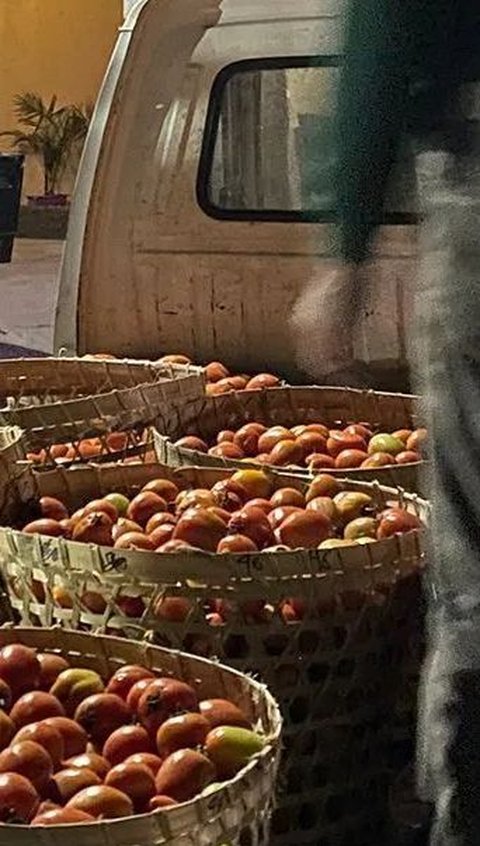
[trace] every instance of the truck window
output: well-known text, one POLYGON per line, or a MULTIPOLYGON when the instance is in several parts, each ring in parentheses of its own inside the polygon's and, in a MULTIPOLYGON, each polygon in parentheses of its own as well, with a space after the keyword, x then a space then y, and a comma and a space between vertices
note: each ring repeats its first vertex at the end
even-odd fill
MULTIPOLYGON (((340 60, 337 56, 292 59, 250 60, 236 63, 222 70, 215 80, 212 90, 197 183, 198 200, 205 213, 218 218, 241 219, 288 220, 327 222, 334 220, 333 168, 334 164, 333 123, 336 85, 340 60)), ((412 163, 402 162, 401 191, 396 178, 388 205, 399 222, 407 222, 414 208, 415 185, 412 163)))

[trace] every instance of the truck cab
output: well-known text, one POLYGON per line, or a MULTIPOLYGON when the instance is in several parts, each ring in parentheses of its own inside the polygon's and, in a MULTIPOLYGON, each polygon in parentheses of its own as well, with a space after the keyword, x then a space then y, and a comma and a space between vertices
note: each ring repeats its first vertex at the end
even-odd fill
MULTIPOLYGON (((121 356, 156 358, 163 353, 184 353, 199 363, 218 358, 238 371, 278 371, 294 382, 303 377, 295 367, 294 341, 288 319, 302 285, 332 267, 334 205, 332 121, 341 52, 342 2, 331 0, 139 0, 121 28, 96 107, 77 180, 62 271, 55 329, 55 347, 82 354, 101 350, 121 356)), ((411 281, 415 255, 415 228, 412 223, 414 185, 405 186, 392 200, 393 217, 387 214, 376 244, 373 291, 357 344, 356 357, 370 368, 372 385, 404 387, 407 361, 406 338, 411 311, 411 281)))

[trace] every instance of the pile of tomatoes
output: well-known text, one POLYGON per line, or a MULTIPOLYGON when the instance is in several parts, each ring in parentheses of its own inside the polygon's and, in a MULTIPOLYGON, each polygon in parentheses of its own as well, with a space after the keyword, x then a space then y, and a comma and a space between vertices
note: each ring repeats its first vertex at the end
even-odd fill
POLYGON ((266 745, 265 737, 255 730, 244 712, 231 700, 216 698, 199 701, 193 686, 177 678, 157 676, 145 667, 134 665, 123 666, 107 680, 91 669, 74 666, 58 654, 39 653, 21 644, 11 644, 0 652, 0 823, 47 826, 125 817, 172 806, 193 799, 210 785, 220 783, 235 776, 266 745))
POLYGON ((38 518, 24 525, 23 533, 67 538, 74 541, 111 547, 121 550, 137 550, 171 552, 195 549, 215 553, 255 552, 284 549, 315 548, 357 542, 360 538, 381 539, 396 533, 419 528, 420 522, 415 515, 398 506, 378 514, 372 495, 358 490, 345 490, 341 481, 327 474, 320 474, 312 480, 305 491, 292 487, 275 488, 271 478, 261 470, 244 468, 208 488, 180 489, 173 481, 163 478, 151 479, 131 498, 120 492, 111 492, 100 498, 91 500, 71 514, 62 500, 47 496, 38 501, 38 518))
MULTIPOLYGON (((132 448, 147 443, 147 432, 142 433, 115 431, 101 437, 84 438, 76 443, 57 443, 48 448, 29 452, 25 458, 37 466, 51 463, 67 465, 74 461, 88 461, 111 455, 125 454, 132 448)), ((281 379, 273 374, 265 373, 254 376, 242 375, 232 375, 221 362, 212 362, 205 367, 206 389, 207 395, 221 394, 245 389, 252 390, 275 387, 281 385, 281 379)), ((185 355, 165 355, 159 362, 166 364, 174 364, 189 365, 193 362, 185 355)), ((104 354, 97 354, 86 358, 115 360, 115 356, 104 354)), ((154 455, 147 450, 141 461, 154 461, 154 455)), ((129 463, 136 463, 140 460, 132 457, 124 459, 129 463)))
MULTIPOLYGON (((128 455, 131 450, 139 448, 146 443, 148 435, 146 431, 139 433, 133 432, 113 431, 102 437, 85 438, 75 442, 56 443, 48 448, 44 448, 37 451, 27 453, 26 459, 35 465, 44 465, 50 463, 57 465, 68 465, 75 461, 93 461, 98 458, 110 455, 114 457, 128 455)), ((154 460, 154 455, 147 452, 142 457, 142 461, 154 460)), ((126 458, 126 462, 131 462, 134 458, 126 458)))
MULTIPOLYGON (((281 386, 281 378, 271 373, 261 373, 253 376, 245 374, 232 374, 224 364, 216 360, 207 364, 204 369, 206 380, 206 395, 219 395, 234 391, 255 390, 281 386)), ((189 365, 193 363, 191 359, 184 355, 166 355, 160 359, 160 363, 189 365)))
POLYGON ((175 446, 199 452, 223 459, 243 460, 248 459, 257 463, 290 468, 307 467, 311 471, 337 469, 344 470, 360 468, 365 469, 376 469, 393 465, 410 464, 421 461, 426 445, 427 433, 425 429, 402 429, 391 433, 374 431, 374 427, 366 423, 351 424, 343 428, 332 429, 320 422, 290 427, 279 425, 268 427, 260 422, 249 422, 235 430, 222 430, 217 434, 215 443, 211 444, 196 435, 188 435, 176 441, 175 446))
MULTIPOLYGON (((207 382, 206 391, 207 395, 219 395, 233 391, 250 390, 255 390, 280 386, 282 382, 279 376, 269 373, 262 373, 254 375, 231 373, 225 365, 218 361, 213 361, 204 366, 205 377, 207 382)), ((166 354, 159 359, 160 364, 171 365, 196 366, 190 357, 183 354, 166 354)), ((97 353, 84 357, 100 359, 116 360, 115 356, 105 353, 97 353)))
MULTIPOLYGON (((197 550, 212 553, 279 553, 302 549, 328 549, 370 543, 421 528, 420 518, 397 501, 380 509, 370 492, 346 489, 340 480, 328 474, 318 474, 304 490, 294 487, 275 487, 270 477, 261 469, 243 468, 208 488, 181 489, 169 479, 154 478, 130 498, 116 491, 90 501, 72 513, 58 498, 42 497, 36 505, 40 516, 23 527, 23 532, 64 538, 115 548, 120 554, 127 550, 183 554, 197 550)), ((274 608, 261 599, 245 603, 240 609, 243 619, 266 623, 277 612, 287 622, 302 619, 301 604, 288 600, 274 608), (295 608, 295 615, 290 615, 290 607, 295 608)), ((195 602, 185 596, 165 596, 153 603, 150 612, 159 621, 183 623, 192 612, 195 602)), ((131 618, 141 618, 146 609, 143 596, 122 591, 116 595, 115 604, 121 614, 131 618)), ((229 601, 219 599, 205 602, 204 612, 207 622, 213 626, 222 625, 237 611, 229 601)), ((104 614, 108 603, 97 589, 85 590, 79 598, 81 605, 93 614, 104 614)), ((52 598, 58 606, 72 609, 73 599, 67 587, 59 583, 52 588, 52 598)), ((38 602, 45 602, 45 588, 37 579, 31 586, 38 602)), ((14 593, 21 595, 21 585, 13 585, 14 593)))

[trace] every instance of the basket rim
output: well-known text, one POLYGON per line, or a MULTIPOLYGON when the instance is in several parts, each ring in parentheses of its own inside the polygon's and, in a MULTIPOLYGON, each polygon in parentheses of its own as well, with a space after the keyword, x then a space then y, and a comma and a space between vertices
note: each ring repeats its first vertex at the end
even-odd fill
MULTIPOLYGON (((418 401, 423 398, 419 395, 415 394, 390 391, 381 391, 371 388, 358 388, 341 385, 321 385, 317 384, 307 385, 297 385, 284 384, 266 388, 244 389, 241 391, 234 391, 229 393, 235 393, 241 396, 247 394, 252 395, 269 393, 274 394, 278 392, 292 391, 294 392, 307 391, 331 393, 340 392, 353 396, 372 396, 380 398, 389 398, 410 401, 418 401)), ((216 395, 210 396, 209 399, 217 400, 227 394, 216 395)))
POLYGON ((204 373, 205 368, 195 364, 183 364, 171 362, 165 362, 160 359, 138 359, 127 357, 103 358, 92 355, 79 356, 73 355, 53 355, 42 357, 18 357, 2 359, 2 369, 6 367, 12 369, 14 365, 25 364, 26 367, 34 365, 45 370, 49 364, 66 362, 70 363, 75 362, 88 369, 93 369, 94 366, 104 366, 114 369, 128 364, 131 368, 161 370, 183 373, 204 373))

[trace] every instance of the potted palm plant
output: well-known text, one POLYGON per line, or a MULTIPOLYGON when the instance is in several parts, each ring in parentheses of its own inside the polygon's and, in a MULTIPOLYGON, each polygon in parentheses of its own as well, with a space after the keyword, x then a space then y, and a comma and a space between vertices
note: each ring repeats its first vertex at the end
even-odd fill
POLYGON ((68 201, 68 195, 60 192, 61 183, 66 171, 77 163, 88 130, 92 109, 88 106, 84 107, 76 105, 58 105, 56 96, 46 103, 39 94, 32 92, 26 92, 15 97, 14 104, 19 126, 17 129, 1 132, 0 137, 10 137, 13 147, 24 154, 33 156, 39 160, 43 171, 44 185, 44 194, 27 197, 31 206, 65 206, 68 201))

